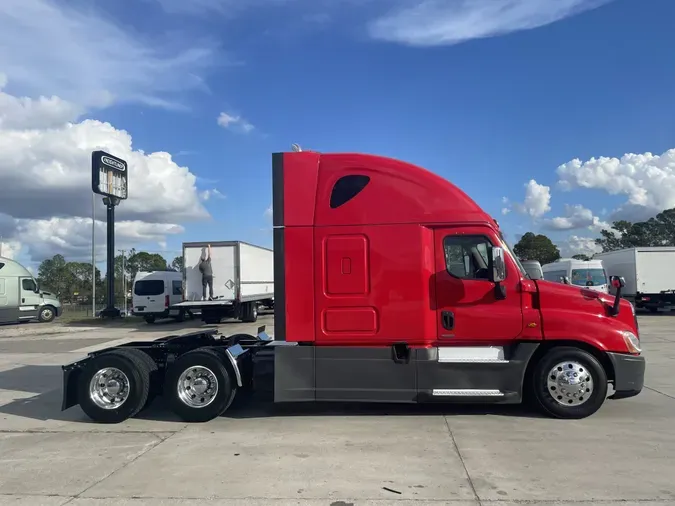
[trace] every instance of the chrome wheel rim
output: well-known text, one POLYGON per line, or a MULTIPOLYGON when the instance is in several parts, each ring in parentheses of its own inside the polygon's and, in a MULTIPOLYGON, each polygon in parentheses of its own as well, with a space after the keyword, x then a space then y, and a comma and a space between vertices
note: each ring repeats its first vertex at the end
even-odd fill
POLYGON ((214 373, 209 369, 203 366, 194 366, 187 369, 180 375, 177 386, 177 393, 180 400, 185 404, 193 408, 202 408, 211 404, 218 393, 218 381, 214 373))
POLYGON ((52 311, 48 309, 44 309, 42 312, 42 318, 45 319, 50 319, 52 316, 52 311))
POLYGON ((564 406, 579 406, 587 402, 594 390, 594 384, 591 372, 583 365, 575 361, 565 361, 557 364, 550 370, 547 379, 547 386, 549 393, 555 401, 564 406))
POLYGON ((89 388, 90 398, 95 405, 102 409, 110 410, 119 408, 127 401, 130 391, 129 387, 130 383, 128 378, 124 372, 116 368, 111 368, 100 369, 91 379, 89 388))

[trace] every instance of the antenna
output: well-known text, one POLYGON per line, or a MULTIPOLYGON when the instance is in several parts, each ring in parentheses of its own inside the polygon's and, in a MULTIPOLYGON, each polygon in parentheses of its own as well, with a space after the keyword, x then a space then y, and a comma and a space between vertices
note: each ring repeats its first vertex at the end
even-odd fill
POLYGON ((302 148, 297 144, 295 143, 293 144, 292 144, 291 148, 293 152, 302 152, 302 148))

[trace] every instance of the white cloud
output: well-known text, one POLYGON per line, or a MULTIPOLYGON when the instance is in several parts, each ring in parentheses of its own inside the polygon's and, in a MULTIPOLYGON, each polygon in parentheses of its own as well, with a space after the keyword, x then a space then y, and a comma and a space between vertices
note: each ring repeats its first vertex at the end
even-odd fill
POLYGON ((239 115, 231 115, 227 113, 221 112, 217 119, 218 125, 226 129, 237 130, 245 133, 249 133, 254 129, 253 125, 239 115))
POLYGON ((602 248, 596 245, 594 238, 575 236, 577 235, 572 235, 564 241, 559 243, 558 244, 562 257, 568 258, 578 254, 583 254, 591 257, 596 253, 601 252, 602 248))
POLYGON ((78 9, 71 3, 48 0, 1 0, 0 5, 0 47, 12 49, 0 51, 0 68, 15 86, 30 96, 55 95, 66 101, 84 107, 103 107, 115 102, 140 102, 151 106, 175 108, 184 107, 176 98, 177 93, 191 89, 204 88, 203 75, 216 59, 214 45, 205 43, 197 45, 173 32, 170 39, 159 41, 149 41, 116 25, 109 16, 97 12, 93 4, 84 9, 78 9))
POLYGON ((584 228, 588 228, 589 230, 598 231, 604 229, 610 229, 611 225, 602 221, 599 217, 595 216, 591 210, 581 205, 570 205, 566 204, 564 216, 544 220, 544 227, 555 230, 570 230, 584 228))
POLYGON ((8 82, 6 78, 0 78, 0 129, 18 129, 47 128, 61 125, 66 122, 76 120, 83 112, 81 108, 56 96, 49 97, 41 96, 36 100, 26 97, 16 97, 2 91, 8 82))
POLYGON ((264 214, 265 217, 271 219, 273 215, 273 208, 271 204, 265 211, 264 214))
POLYGON ((207 201, 211 199, 212 198, 225 199, 226 197, 224 194, 217 189, 213 188, 214 189, 208 189, 203 191, 199 193, 199 196, 202 201, 207 201))
POLYGON ((15 240, 9 241, 2 241, 0 238, 0 256, 11 259, 15 258, 21 250, 22 246, 21 243, 15 240))
POLYGON ((551 209, 550 204, 551 198, 550 187, 539 184, 532 178, 525 186, 525 198, 523 203, 515 203, 511 205, 516 211, 522 214, 526 214, 534 218, 538 218, 542 216, 551 209))
POLYGON ((651 153, 637 154, 626 154, 619 158, 601 157, 583 161, 575 159, 558 167, 559 187, 566 191, 578 188, 602 190, 612 195, 624 195, 628 198, 620 210, 624 218, 629 219, 631 215, 639 219, 655 214, 663 210, 675 207, 675 149, 670 149, 659 156, 651 153))
POLYGON ((432 46, 457 44, 470 40, 491 37, 544 26, 604 4, 612 0, 416 0, 398 0, 390 12, 370 24, 370 34, 376 39, 416 46, 432 46))
MULTIPOLYGON (((91 261, 92 218, 71 217, 69 218, 53 218, 41 220, 17 220, 17 229, 15 235, 28 250, 29 255, 34 259, 41 259, 48 258, 57 253, 64 255, 68 261, 91 261)), ((183 233, 184 229, 179 225, 163 223, 150 223, 139 221, 118 221, 115 227, 115 241, 116 249, 129 249, 140 244, 156 244, 161 247, 167 236, 183 233)), ((96 256, 98 262, 106 258, 106 222, 97 220, 95 225, 96 241, 96 256)))
MULTIPOLYGON (((90 240, 92 203, 91 184, 91 152, 100 148, 126 160, 129 165, 129 198, 116 209, 116 234, 122 242, 162 242, 167 235, 183 232, 177 223, 208 218, 209 214, 201 203, 196 184, 196 177, 188 168, 177 165, 168 152, 146 153, 133 149, 130 134, 107 123, 91 120, 54 126, 55 117, 48 108, 43 122, 35 101, 9 96, 0 106, 0 115, 3 119, 0 131, 0 234, 7 240, 21 242, 35 261, 59 253, 76 255, 91 248, 90 240), (35 128, 25 129, 10 126, 25 123, 27 117, 35 128), (37 125, 50 125, 39 129, 37 125)), ((101 197, 96 197, 96 217, 104 220, 105 213, 101 197)))

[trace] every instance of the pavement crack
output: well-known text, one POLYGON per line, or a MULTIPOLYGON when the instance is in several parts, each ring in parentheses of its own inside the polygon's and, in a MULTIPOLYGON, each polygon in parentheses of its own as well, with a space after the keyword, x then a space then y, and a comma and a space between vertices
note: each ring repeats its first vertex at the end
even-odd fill
POLYGON ((160 434, 148 433, 157 439, 154 444, 150 444, 147 448, 118 468, 114 470, 76 494, 68 501, 63 506, 79 498, 89 490, 111 477, 118 472, 123 470, 130 465, 166 441, 180 432, 180 430, 166 437, 162 437, 160 434))
POLYGON ((644 385, 644 389, 645 388, 656 393, 663 395, 671 399, 675 400, 675 396, 670 395, 652 387, 651 387, 644 385))
POLYGON ((443 415, 443 417, 446 427, 454 448, 459 458, 466 475, 472 491, 473 492, 475 501, 481 506, 481 500, 478 494, 463 457, 458 446, 455 438, 449 423, 447 416, 443 415))

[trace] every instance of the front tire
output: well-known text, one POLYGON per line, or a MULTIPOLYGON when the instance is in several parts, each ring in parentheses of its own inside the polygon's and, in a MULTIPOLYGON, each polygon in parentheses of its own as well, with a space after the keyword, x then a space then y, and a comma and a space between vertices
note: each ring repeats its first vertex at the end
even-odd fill
POLYGON ((38 320, 43 323, 48 323, 54 320, 56 316, 56 310, 53 306, 47 305, 41 308, 38 315, 38 320))
POLYGON ((118 423, 134 416, 145 406, 149 396, 151 371, 148 359, 143 358, 144 353, 139 350, 133 350, 117 349, 95 357, 85 366, 80 375, 78 389, 79 404, 87 416, 96 422, 109 423, 118 423))
POLYGON ((579 419, 587 417, 595 413, 603 404, 607 395, 607 375, 602 365, 593 355, 583 350, 572 347, 556 347, 547 352, 539 361, 535 367, 531 379, 534 396, 540 409, 549 416, 557 418, 570 419, 579 419))
POLYGON ((209 348, 199 348, 185 354, 178 359, 168 372, 164 389, 164 393, 173 412, 186 422, 206 422, 219 416, 228 408, 234 399, 236 387, 225 365, 226 358, 222 353, 209 348))

